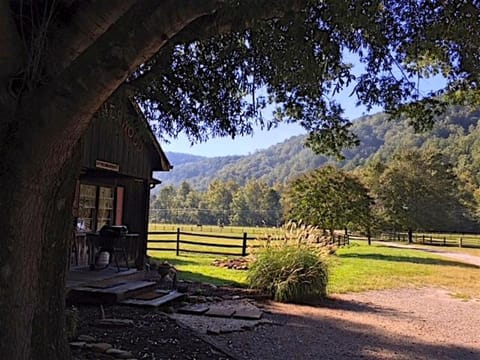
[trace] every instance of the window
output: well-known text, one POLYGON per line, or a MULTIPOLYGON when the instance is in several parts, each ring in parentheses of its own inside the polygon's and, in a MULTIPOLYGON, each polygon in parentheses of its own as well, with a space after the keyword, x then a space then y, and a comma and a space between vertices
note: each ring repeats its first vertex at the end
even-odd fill
POLYGON ((80 184, 79 204, 77 226, 78 230, 90 231, 94 231, 95 227, 94 223, 96 211, 96 186, 90 185, 80 184))
POLYGON ((80 184, 78 213, 77 226, 78 230, 89 231, 98 231, 102 226, 114 223, 114 188, 94 185, 80 184))
POLYGON ((113 190, 112 188, 103 187, 99 187, 98 195, 98 201, 97 224, 98 231, 102 226, 107 225, 113 225, 113 207, 114 203, 113 190))

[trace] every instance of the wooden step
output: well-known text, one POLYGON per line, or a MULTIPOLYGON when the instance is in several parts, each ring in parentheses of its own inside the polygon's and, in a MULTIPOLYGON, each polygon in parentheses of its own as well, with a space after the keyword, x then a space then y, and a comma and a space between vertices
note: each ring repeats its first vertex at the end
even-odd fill
POLYGON ((174 290, 164 295, 159 292, 160 296, 155 298, 149 299, 140 299, 131 298, 124 300, 120 302, 121 304, 137 306, 154 307, 158 307, 182 298, 186 296, 186 295, 175 290, 174 290))
POLYGON ((126 281, 123 280, 118 283, 114 283, 110 286, 104 287, 100 287, 95 284, 91 286, 86 285, 73 288, 68 294, 68 303, 73 304, 113 304, 115 303, 144 292, 150 291, 156 287, 156 282, 132 280, 126 281))
POLYGON ((128 269, 124 268, 119 272, 116 268, 110 267, 100 270, 90 270, 85 267, 78 267, 80 268, 71 269, 67 272, 66 281, 66 287, 67 291, 73 288, 90 285, 97 282, 103 282, 114 281, 118 279, 124 280, 142 280, 144 276, 144 272, 132 268, 128 269))

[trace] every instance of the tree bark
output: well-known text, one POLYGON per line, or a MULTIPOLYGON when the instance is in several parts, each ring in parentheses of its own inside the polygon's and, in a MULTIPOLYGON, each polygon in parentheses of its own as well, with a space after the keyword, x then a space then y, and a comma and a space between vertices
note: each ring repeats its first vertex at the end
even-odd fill
POLYGON ((0 140, 0 271, 0 359, 18 360, 35 359, 65 360, 69 358, 68 347, 64 338, 64 290, 65 270, 72 226, 71 214, 74 185, 75 165, 72 160, 74 146, 85 131, 93 115, 99 107, 136 67, 160 49, 170 38, 196 18, 212 12, 218 1, 145 1, 137 3, 134 11, 123 17, 89 48, 80 55, 62 74, 35 93, 25 98, 15 110, 0 105, 1 122, 8 125, 0 140), (146 17, 136 17, 142 14, 146 17))
POLYGON ((107 31, 109 27, 113 24, 130 9, 136 0, 93 1, 85 1, 76 5, 74 16, 68 20, 68 26, 64 29, 59 29, 58 33, 60 34, 55 41, 55 46, 51 55, 49 63, 53 66, 52 72, 60 72, 64 69, 103 34, 107 31))
POLYGON ((76 181, 80 167, 80 151, 74 151, 74 156, 64 167, 56 178, 53 185, 54 191, 50 200, 46 215, 47 219, 41 253, 41 260, 39 270, 39 280, 40 286, 37 296, 36 306, 34 310, 33 326, 31 339, 33 351, 30 358, 39 360, 48 359, 69 359, 69 348, 65 338, 65 319, 64 315, 65 303, 65 277, 68 266, 70 250, 74 232, 72 206, 74 197, 76 181), (51 316, 55 313, 59 316, 51 316), (45 339, 49 339, 46 343, 45 339))
POLYGON ((0 14, 2 14, 0 21, 0 49, 2 49, 0 52, 0 84, 4 84, 4 87, 0 89, 0 103, 4 103, 2 94, 6 91, 7 79, 19 68, 19 59, 21 59, 22 47, 22 41, 16 30, 13 18, 10 14, 11 14, 9 2, 8 0, 0 0, 0 14))
POLYGON ((41 164, 31 163, 23 157, 20 146, 1 160, 16 159, 16 163, 9 162, 7 172, 0 173, 0 185, 2 189, 0 196, 0 227, 2 234, 0 245, 0 359, 69 359, 68 345, 64 338, 64 292, 67 255, 72 235, 72 211, 74 183, 79 167, 77 161, 68 161, 59 171, 53 171, 52 159, 44 159, 41 164), (38 166, 51 169, 50 176, 37 179, 30 174, 38 171, 38 166))

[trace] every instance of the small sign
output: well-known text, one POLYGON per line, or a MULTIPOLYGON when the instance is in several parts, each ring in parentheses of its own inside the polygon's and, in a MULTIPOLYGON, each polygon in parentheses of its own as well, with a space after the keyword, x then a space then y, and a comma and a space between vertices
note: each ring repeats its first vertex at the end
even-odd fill
POLYGON ((117 164, 112 163, 104 161, 98 160, 96 160, 96 168, 98 168, 116 172, 119 172, 119 165, 117 164))

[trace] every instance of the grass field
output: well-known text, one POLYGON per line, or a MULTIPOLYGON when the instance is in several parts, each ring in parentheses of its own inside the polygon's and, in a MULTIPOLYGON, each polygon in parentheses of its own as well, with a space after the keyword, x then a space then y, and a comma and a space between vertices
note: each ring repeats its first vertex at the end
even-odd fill
MULTIPOLYGON (((332 294, 391 288, 432 286, 446 288, 455 296, 465 299, 472 298, 480 299, 480 268, 464 264, 435 255, 414 250, 390 248, 379 245, 369 246, 362 242, 355 242, 350 246, 339 249, 336 255, 331 257, 331 267, 328 291, 332 294)), ((149 251, 149 255, 161 261, 166 260, 175 265, 180 272, 180 279, 209 282, 215 284, 231 284, 246 286, 246 273, 242 271, 232 270, 210 266, 211 262, 222 256, 206 256, 189 254, 177 257, 174 252, 167 252, 149 251)))
POLYGON ((414 250, 389 248, 380 245, 370 246, 363 244, 354 243, 351 247, 339 249, 333 260, 329 289, 329 293, 341 293, 401 287, 410 287, 433 286, 449 289, 455 295, 464 298, 475 298, 480 299, 480 269, 474 266, 461 263, 435 255, 414 250))

